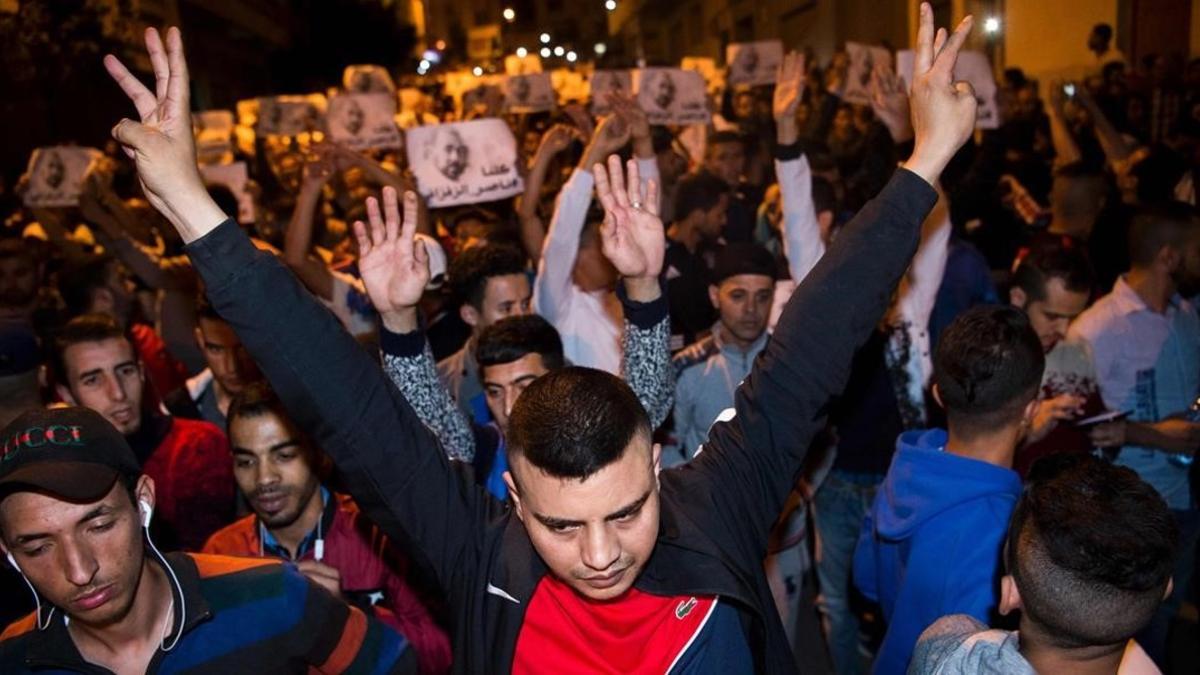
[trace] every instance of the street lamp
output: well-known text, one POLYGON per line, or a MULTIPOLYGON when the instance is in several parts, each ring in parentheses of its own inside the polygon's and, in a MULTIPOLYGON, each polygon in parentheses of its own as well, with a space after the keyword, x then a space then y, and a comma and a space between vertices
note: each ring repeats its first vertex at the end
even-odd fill
POLYGON ((606 53, 607 47, 605 43, 601 42, 594 45, 594 52, 598 55, 603 55, 606 53))
POLYGON ((542 47, 539 53, 542 58, 548 58, 551 56, 551 52, 550 48, 546 47, 542 47))
POLYGON ((473 74, 477 77, 482 76, 483 72, 483 69, 479 66, 477 66, 473 68, 473 74))
POLYGON ((518 47, 516 51, 516 56, 523 59, 527 56, 527 49, 523 47, 518 47))
POLYGON ((504 19, 508 22, 513 22, 515 19, 515 11, 510 7, 503 9, 502 15, 504 19))
POLYGON ((999 18, 994 16, 986 18, 983 27, 986 34, 995 34, 1001 31, 1001 22, 999 18))
POLYGON ((610 12, 614 11, 617 5, 616 0, 606 0, 605 5, 605 9, 610 12))
POLYGON ((564 54, 564 49, 561 45, 554 47, 553 52, 556 57, 562 57, 564 54))
POLYGON ((577 55, 575 51, 568 51, 566 54, 566 61, 573 63, 577 60, 577 55))
POLYGON ((539 39, 542 44, 548 44, 551 40, 551 36, 547 33, 544 32, 540 34, 539 39))

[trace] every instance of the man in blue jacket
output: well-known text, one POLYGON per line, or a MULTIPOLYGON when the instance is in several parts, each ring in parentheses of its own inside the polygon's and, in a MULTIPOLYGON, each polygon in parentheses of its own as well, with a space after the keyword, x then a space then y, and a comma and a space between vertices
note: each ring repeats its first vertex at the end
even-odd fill
POLYGON ((967 311, 946 329, 935 352, 933 394, 946 411, 948 428, 903 432, 897 442, 897 452, 863 525, 854 560, 854 582, 867 597, 881 604, 888 627, 874 666, 874 673, 905 673, 918 635, 938 618, 948 614, 967 614, 986 624, 998 601, 997 571, 1008 522, 1022 488, 1020 477, 1012 468, 1013 456, 1037 410, 1037 397, 1044 366, 1044 353, 1026 315, 1012 307, 984 306, 967 311))
MULTIPOLYGON (((437 441, 373 360, 271 255, 260 252, 208 196, 198 175, 188 105, 188 81, 180 34, 171 29, 164 46, 156 31, 147 30, 147 44, 158 85, 153 93, 110 55, 104 64, 137 108, 141 121, 122 120, 113 133, 132 159, 147 197, 180 233, 215 308, 231 324, 299 424, 331 455, 356 502, 385 532, 430 569, 445 590, 453 624, 456 672, 587 672, 603 666, 622 673, 637 667, 675 673, 794 673, 797 668, 762 567, 770 532, 804 462, 807 446, 824 423, 830 398, 845 386, 853 353, 877 323, 916 249, 922 223, 937 199, 932 185, 974 128, 976 101, 969 85, 953 81, 954 61, 972 26, 968 17, 952 35, 934 32, 932 8, 923 3, 913 86, 914 152, 884 190, 851 221, 790 299, 768 344, 735 396, 735 417, 714 426, 701 456, 682 468, 659 471, 660 449, 651 442, 648 415, 627 384, 601 371, 573 367, 544 375, 522 393, 510 418, 508 506, 491 497, 451 466, 437 441)), ((632 302, 660 302, 664 238, 654 181, 642 190, 636 161, 623 168, 616 155, 592 168, 606 215, 600 232, 605 252, 625 278, 632 302)), ((367 200, 371 229, 356 223, 364 281, 400 298, 407 284, 422 284, 424 248, 415 245, 417 196, 406 193, 402 220, 395 190, 386 188, 383 201, 367 200)))

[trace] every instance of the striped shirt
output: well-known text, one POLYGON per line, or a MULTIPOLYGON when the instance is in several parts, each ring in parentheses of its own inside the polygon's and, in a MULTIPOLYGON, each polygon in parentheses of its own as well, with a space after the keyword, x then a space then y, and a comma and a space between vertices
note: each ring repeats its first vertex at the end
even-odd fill
MULTIPOLYGON (((396 632, 343 603, 299 573, 294 567, 271 560, 173 553, 167 557, 179 579, 186 606, 182 637, 171 652, 157 651, 146 673, 305 673, 416 673, 416 660, 405 639, 396 632)), ((32 614, 8 627, 0 637, 0 672, 10 675, 18 673, 110 672, 83 659, 61 619, 55 618, 46 630, 38 631, 32 614)), ((174 603, 178 623, 181 603, 174 603)))

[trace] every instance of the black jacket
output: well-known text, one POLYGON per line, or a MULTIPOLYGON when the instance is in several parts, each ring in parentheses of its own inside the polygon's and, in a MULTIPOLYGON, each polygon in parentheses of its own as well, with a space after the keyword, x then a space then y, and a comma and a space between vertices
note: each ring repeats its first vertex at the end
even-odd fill
MULTIPOLYGON (((509 673, 526 606, 546 568, 532 546, 523 526, 502 504, 451 467, 433 434, 422 424, 376 362, 274 257, 255 248, 234 222, 230 221, 187 247, 215 308, 239 335, 297 421, 331 455, 358 505, 395 541, 431 567, 446 592, 452 626, 456 673, 509 673)), ((715 426, 703 452, 689 464, 661 472, 661 528, 656 548, 635 586, 659 595, 717 594, 738 609, 759 673, 795 672, 796 667, 762 568, 770 530, 792 488, 813 435, 823 426, 829 400, 846 384, 852 355, 881 317, 916 248, 922 221, 937 200, 934 190, 916 175, 900 169, 885 189, 845 229, 791 298, 769 343, 735 397, 736 417, 715 426)))

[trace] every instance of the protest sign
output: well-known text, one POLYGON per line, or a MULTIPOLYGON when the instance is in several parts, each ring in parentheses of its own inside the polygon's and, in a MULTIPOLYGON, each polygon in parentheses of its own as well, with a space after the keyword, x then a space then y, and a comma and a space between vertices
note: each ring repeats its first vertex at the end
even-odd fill
MULTIPOLYGON (((963 80, 969 82, 974 89, 977 101, 976 127, 983 129, 997 129, 1000 124, 997 96, 998 90, 990 62, 986 54, 976 51, 960 51, 954 70, 954 81, 963 80)), ((905 82, 906 90, 911 91, 915 58, 915 53, 911 50, 903 50, 896 53, 897 74, 905 82)))
POLYGON ((541 112, 552 110, 555 104, 555 94, 549 72, 524 75, 510 75, 504 79, 505 111, 512 113, 541 112))
POLYGON ((196 142, 197 159, 200 164, 210 164, 227 163, 232 161, 232 141, 234 125, 234 116, 231 110, 210 110, 197 112, 192 115, 193 126, 196 142))
POLYGON ((52 146, 34 149, 27 168, 28 186, 23 196, 24 205, 33 208, 68 207, 78 205, 88 167, 103 154, 97 149, 78 146, 52 146))
POLYGON ((856 104, 869 105, 871 98, 870 88, 871 74, 877 63, 890 68, 891 64, 891 55, 886 49, 852 42, 846 42, 846 51, 848 62, 845 85, 842 97, 845 101, 856 104))
POLYGON ((633 82, 639 104, 646 113, 650 123, 657 125, 707 123, 711 118, 707 103, 704 81, 697 71, 668 68, 647 68, 634 71, 633 82))
POLYGON ((243 161, 217 165, 204 165, 199 168, 206 185, 218 185, 226 187, 233 193, 237 200, 238 206, 238 212, 235 217, 239 223, 253 223, 255 219, 253 197, 249 190, 249 180, 247 164, 243 161))
POLYGON ((327 126, 330 139, 352 149, 385 148, 397 148, 401 146, 400 133, 394 121, 396 102, 391 94, 383 93, 343 94, 330 99, 327 117, 327 126))
POLYGON ((294 136, 302 133, 322 130, 324 122, 323 118, 327 106, 326 97, 322 94, 316 93, 307 95, 291 95, 259 98, 251 102, 239 101, 238 106, 239 118, 246 112, 254 120, 253 124, 257 135, 273 135, 294 136))
POLYGON ((575 70, 564 68, 557 68, 550 72, 551 83, 557 100, 561 103, 583 101, 587 100, 589 91, 588 85, 583 73, 575 70))
POLYGON ((379 65, 364 64, 347 66, 343 73, 343 89, 350 93, 381 93, 394 94, 395 86, 391 77, 387 70, 379 65))
POLYGON ((510 197, 523 192, 524 184, 518 170, 517 142, 508 127, 502 119, 489 118, 464 122, 418 127, 407 132, 406 145, 408 162, 414 173, 419 191, 431 208, 486 202, 510 197))
POLYGON ((726 62, 728 66, 728 84, 732 86, 739 85, 771 85, 775 83, 776 74, 783 57, 783 48, 782 43, 779 39, 745 43, 732 43, 726 47, 726 62))
POLYGON ((606 94, 611 93, 619 93, 627 96, 632 94, 633 90, 632 83, 632 73, 627 70, 596 70, 589 81, 591 106, 592 113, 596 115, 606 115, 611 111, 606 94))

